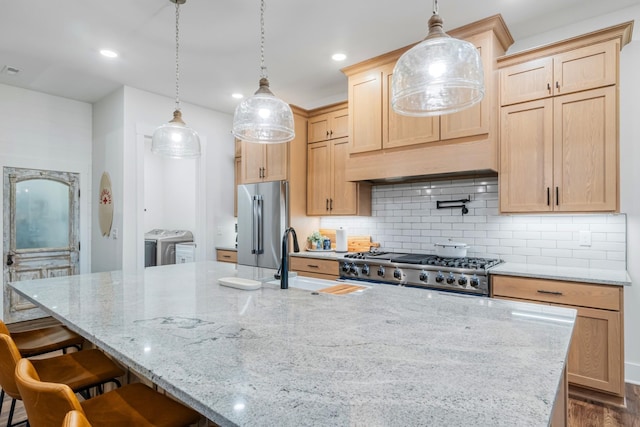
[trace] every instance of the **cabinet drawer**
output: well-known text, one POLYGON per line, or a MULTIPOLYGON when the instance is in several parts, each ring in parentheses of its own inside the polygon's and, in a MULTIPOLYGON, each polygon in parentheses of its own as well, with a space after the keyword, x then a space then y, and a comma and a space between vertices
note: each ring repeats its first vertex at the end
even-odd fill
POLYGON ((290 268, 292 271, 303 272, 310 272, 318 274, 325 274, 335 276, 339 275, 339 269, 338 261, 304 257, 299 257, 291 256, 290 261, 290 268))
POLYGON ((616 311, 620 310, 620 288, 613 286, 585 284, 581 283, 507 276, 491 276, 492 292, 494 296, 499 296, 583 307, 590 307, 616 311))
POLYGON ((228 250, 223 250, 219 249, 215 252, 217 252, 217 261, 233 263, 237 263, 237 253, 236 251, 228 250))

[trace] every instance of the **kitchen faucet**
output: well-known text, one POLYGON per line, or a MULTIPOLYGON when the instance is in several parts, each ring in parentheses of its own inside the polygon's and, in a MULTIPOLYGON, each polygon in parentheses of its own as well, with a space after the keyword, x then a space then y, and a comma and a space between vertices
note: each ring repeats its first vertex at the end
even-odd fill
POLYGON ((288 247, 289 233, 292 233, 294 248, 294 252, 300 252, 298 243, 296 233, 293 227, 289 227, 284 233, 282 243, 282 257, 281 264, 280 281, 281 289, 288 289, 288 247))

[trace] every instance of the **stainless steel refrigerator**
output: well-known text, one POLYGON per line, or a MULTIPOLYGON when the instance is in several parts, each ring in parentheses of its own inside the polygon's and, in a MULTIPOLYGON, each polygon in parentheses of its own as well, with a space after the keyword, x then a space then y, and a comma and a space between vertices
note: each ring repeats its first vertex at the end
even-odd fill
POLYGON ((288 225, 288 181, 274 181, 254 184, 239 185, 237 189, 238 193, 237 263, 241 264, 275 269, 280 268, 282 237, 288 225))

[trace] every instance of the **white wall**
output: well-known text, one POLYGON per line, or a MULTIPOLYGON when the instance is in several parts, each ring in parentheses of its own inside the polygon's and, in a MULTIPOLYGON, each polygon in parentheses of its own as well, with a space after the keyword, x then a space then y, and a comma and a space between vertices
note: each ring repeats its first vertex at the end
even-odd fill
MULTIPOLYGON (((80 273, 89 273, 91 258, 91 218, 93 194, 91 185, 92 127, 92 106, 89 104, 19 88, 0 84, 0 167, 15 167, 75 172, 80 174, 80 188, 81 192, 80 207, 80 273)), ((0 199, 0 210, 4 209, 2 199, 0 199)), ((0 226, 4 225, 0 215, 0 226)))
MULTIPOLYGON (((203 194, 197 199, 195 229, 203 230, 203 234, 194 236, 198 246, 197 259, 215 259, 215 246, 231 246, 235 241, 233 207, 234 169, 234 140, 231 134, 232 116, 186 103, 181 103, 181 108, 186 124, 197 131, 201 139, 203 155, 201 160, 187 162, 195 162, 196 194, 203 194), (221 234, 216 233, 220 227, 221 234)), ((125 210, 123 218, 124 254, 125 263, 129 260, 143 259, 143 244, 144 226, 143 203, 138 200, 138 190, 141 195, 144 191, 143 181, 144 177, 136 160, 144 157, 144 135, 149 135, 155 128, 171 119, 175 100, 125 86, 125 137, 124 141, 125 153, 124 170, 125 194, 125 210)), ((178 176, 185 160, 168 160, 175 169, 169 173, 173 176, 178 176)), ((181 179, 175 179, 171 185, 179 184, 181 179)), ((179 187, 174 187, 175 192, 180 191, 179 187)))
POLYGON ((98 220, 98 209, 94 210, 92 218, 92 261, 91 268, 92 272, 112 271, 121 269, 122 265, 123 247, 121 238, 123 226, 122 218, 123 210, 123 138, 124 116, 124 91, 120 88, 93 105, 93 153, 92 158, 93 194, 98 194, 101 177, 104 171, 109 174, 112 186, 113 213, 112 234, 108 236, 102 236, 98 220))

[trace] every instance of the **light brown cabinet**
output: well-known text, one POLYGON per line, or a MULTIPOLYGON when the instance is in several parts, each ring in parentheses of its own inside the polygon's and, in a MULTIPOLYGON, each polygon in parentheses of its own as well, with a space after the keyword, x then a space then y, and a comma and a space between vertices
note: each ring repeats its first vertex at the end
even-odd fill
POLYGON ((307 164, 307 215, 315 215, 319 216, 330 215, 371 215, 371 185, 367 183, 348 182, 345 177, 346 163, 349 153, 349 141, 347 137, 337 140, 313 143, 308 145, 307 164))
POLYGON ((302 276, 312 277, 321 279, 332 280, 339 278, 339 262, 336 260, 320 258, 314 258, 291 255, 290 258, 290 270, 295 271, 302 276))
POLYGON ((348 136, 348 108, 344 106, 336 110, 321 114, 310 113, 310 116, 308 120, 308 142, 310 143, 342 138, 348 136))
POLYGON ((617 106, 617 92, 614 86, 506 106, 501 109, 501 126, 500 145, 501 149, 500 188, 500 212, 610 212, 618 210, 618 155, 616 110, 617 106))
POLYGON ((250 143, 242 141, 242 182, 245 184, 267 181, 286 180, 288 177, 287 173, 288 159, 288 143, 274 144, 262 144, 250 143))
POLYGON ((499 59, 501 112, 500 117, 500 211, 506 213, 579 212, 614 212, 619 210, 618 92, 617 85, 619 51, 630 39, 630 24, 626 23, 583 36, 499 59))
POLYGON ((618 72, 618 53, 620 48, 618 40, 609 40, 604 42, 590 45, 554 55, 549 57, 545 57, 506 67, 500 70, 500 93, 501 105, 506 105, 602 87, 616 84, 618 72))
POLYGON ((568 358, 568 380, 570 384, 618 396, 624 396, 623 317, 623 292, 622 287, 507 276, 492 276, 492 293, 494 297, 520 300, 530 302, 570 307, 578 311, 568 358))
POLYGON ((216 257, 217 261, 222 262, 237 263, 237 251, 231 250, 220 249, 216 249, 216 257))
POLYGON ((456 173, 483 170, 498 171, 497 121, 497 83, 496 58, 504 53, 513 40, 500 14, 448 32, 451 36, 467 40, 477 46, 483 62, 485 79, 485 95, 482 101, 475 106, 453 114, 431 117, 409 117, 396 114, 391 107, 391 83, 395 62, 410 46, 400 49, 343 69, 348 78, 350 156, 347 166, 347 179, 355 181, 456 173))

